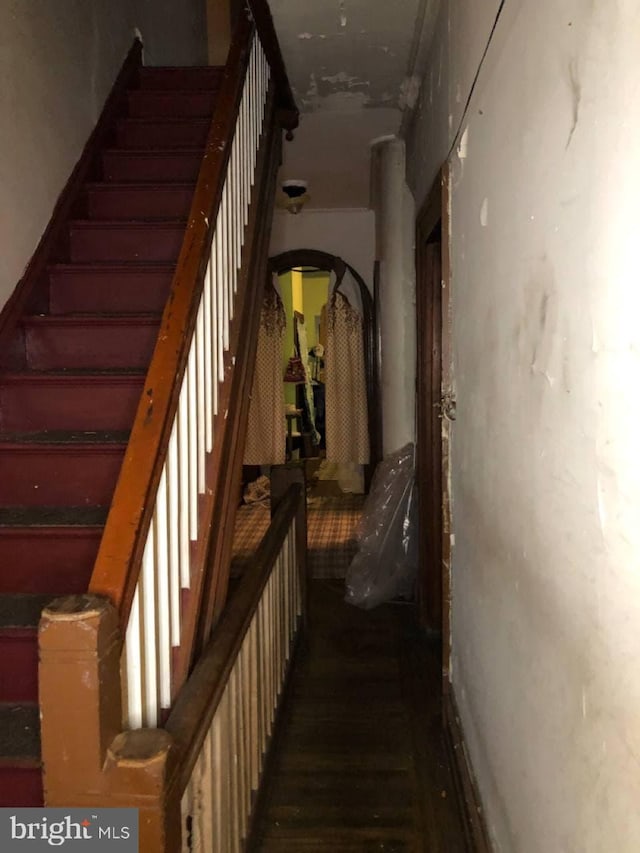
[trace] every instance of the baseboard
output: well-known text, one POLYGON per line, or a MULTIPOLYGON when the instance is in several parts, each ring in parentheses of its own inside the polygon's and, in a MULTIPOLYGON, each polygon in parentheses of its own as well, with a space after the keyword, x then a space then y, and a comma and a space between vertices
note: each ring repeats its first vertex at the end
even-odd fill
POLYGON ((456 701, 452 687, 448 688, 443 699, 444 725, 447 745, 450 755, 452 771, 459 801, 465 817, 465 828, 469 849, 475 853, 492 853, 493 849, 487 828, 477 785, 468 754, 456 701))

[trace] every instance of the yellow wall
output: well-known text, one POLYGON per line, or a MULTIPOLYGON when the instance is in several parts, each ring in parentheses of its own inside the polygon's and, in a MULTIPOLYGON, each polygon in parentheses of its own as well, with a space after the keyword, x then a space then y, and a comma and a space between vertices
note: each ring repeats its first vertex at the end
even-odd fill
MULTIPOLYGON (((283 377, 285 372, 289 358, 294 352, 294 335, 293 312, 298 311, 304 315, 309 349, 317 344, 316 323, 316 317, 320 316, 322 308, 327 302, 330 277, 327 275, 321 278, 317 274, 309 275, 297 270, 293 270, 284 274, 279 277, 280 290, 287 321, 284 339, 283 352, 283 377)), ((295 404, 296 397, 294 384, 285 383, 285 403, 295 404)))

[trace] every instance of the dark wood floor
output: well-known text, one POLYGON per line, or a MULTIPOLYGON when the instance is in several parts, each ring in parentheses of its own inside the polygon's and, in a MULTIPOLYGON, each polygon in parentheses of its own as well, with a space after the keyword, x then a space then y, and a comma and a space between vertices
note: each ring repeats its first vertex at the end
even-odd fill
POLYGON ((268 853, 350 853, 374 851, 439 851, 450 853, 467 850, 464 833, 440 723, 439 650, 419 635, 413 605, 386 605, 367 613, 344 603, 342 582, 312 581, 310 595, 311 604, 309 642, 292 677, 287 708, 275 742, 269 779, 257 816, 256 829, 250 850, 268 853))

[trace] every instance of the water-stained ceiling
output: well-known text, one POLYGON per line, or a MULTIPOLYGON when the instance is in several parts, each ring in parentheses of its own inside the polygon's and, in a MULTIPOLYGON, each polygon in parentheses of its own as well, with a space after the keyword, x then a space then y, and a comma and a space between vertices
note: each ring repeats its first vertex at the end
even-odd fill
POLYGON ((414 107, 418 92, 420 50, 434 15, 436 0, 270 0, 270 6, 291 84, 302 116, 295 142, 286 146, 283 176, 309 179, 313 207, 365 207, 368 203, 369 145, 373 138, 399 132, 403 110, 414 107))
POLYGON ((412 86, 410 71, 411 54, 418 15, 423 13, 424 0, 399 0, 393 3, 386 0, 271 0, 270 4, 292 86, 300 109, 305 113, 320 109, 341 110, 382 107, 403 107, 412 86))

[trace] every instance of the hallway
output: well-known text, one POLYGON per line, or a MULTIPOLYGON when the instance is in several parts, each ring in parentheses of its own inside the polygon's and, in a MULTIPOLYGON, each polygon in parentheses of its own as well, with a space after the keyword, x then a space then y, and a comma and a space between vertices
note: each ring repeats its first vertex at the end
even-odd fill
POLYGON ((440 722, 440 679, 439 648, 424 641, 417 630, 413 604, 385 605, 367 613, 343 602, 343 582, 315 580, 310 583, 309 645, 301 653, 290 684, 289 699, 276 738, 263 798, 256 818, 255 835, 249 849, 258 853, 297 851, 344 853, 371 851, 421 851, 454 853, 467 850, 440 722))

